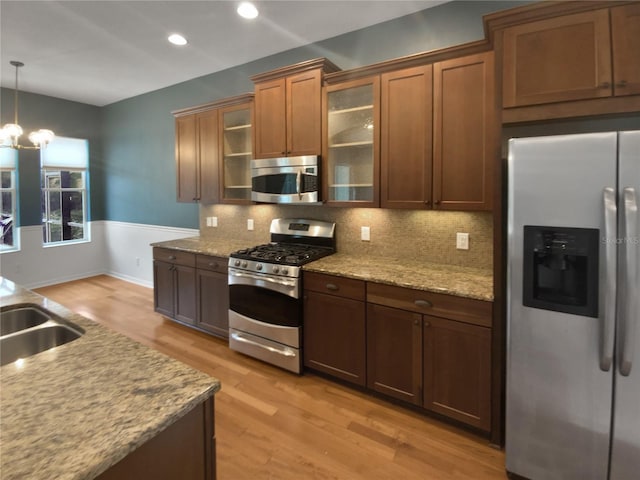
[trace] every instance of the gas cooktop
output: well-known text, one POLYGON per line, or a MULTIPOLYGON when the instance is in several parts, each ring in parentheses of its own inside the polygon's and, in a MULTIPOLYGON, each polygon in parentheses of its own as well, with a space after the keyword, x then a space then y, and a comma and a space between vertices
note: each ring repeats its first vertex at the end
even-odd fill
POLYGON ((231 254, 231 257, 241 259, 258 261, 281 265, 300 266, 336 252, 333 248, 289 243, 268 243, 249 248, 239 250, 231 254))

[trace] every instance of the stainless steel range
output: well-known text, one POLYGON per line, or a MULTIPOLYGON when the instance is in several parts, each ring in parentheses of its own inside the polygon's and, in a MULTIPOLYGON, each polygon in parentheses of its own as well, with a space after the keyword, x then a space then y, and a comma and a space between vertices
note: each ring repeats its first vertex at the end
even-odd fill
POLYGON ((230 296, 229 323, 230 330, 229 343, 230 348, 293 372, 300 373, 302 366, 302 354, 301 347, 303 315, 301 266, 319 258, 335 253, 335 224, 316 220, 294 219, 274 219, 270 226, 271 243, 245 249, 232 253, 229 260, 228 279, 230 296))

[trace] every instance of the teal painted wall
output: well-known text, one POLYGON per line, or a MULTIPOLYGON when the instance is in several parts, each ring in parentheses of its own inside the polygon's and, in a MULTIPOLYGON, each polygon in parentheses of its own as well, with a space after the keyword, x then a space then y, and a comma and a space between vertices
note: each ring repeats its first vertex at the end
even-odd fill
MULTIPOLYGON (((482 16, 488 13, 513 7, 526 2, 502 1, 455 1, 397 19, 323 41, 270 56, 246 64, 115 103, 101 108, 22 92, 20 99, 21 122, 25 128, 46 126, 63 136, 88 138, 90 142, 91 219, 117 221, 198 229, 198 205, 176 203, 174 144, 174 123, 171 111, 251 91, 253 86, 249 76, 313 58, 326 57, 344 70, 412 54, 464 43, 484 38, 482 16)), ((20 151, 20 212, 22 225, 38 225, 40 221, 40 199, 37 153, 20 151)), ((2 125, 13 117, 12 90, 1 91, 2 125)))
MULTIPOLYGON (((21 137, 21 145, 31 145, 27 135, 32 131, 41 128, 52 129, 56 135, 68 137, 89 139, 90 161, 89 180, 90 178, 89 220, 104 218, 104 190, 103 186, 104 170, 102 159, 100 108, 94 106, 26 92, 20 92, 18 101, 19 107, 19 124, 23 127, 24 133, 21 137)), ((18 154, 19 226, 40 225, 41 221, 40 204, 40 164, 39 151, 31 150, 20 150, 18 154)), ((14 90, 2 88, 0 92, 1 124, 13 123, 14 101, 14 90)))

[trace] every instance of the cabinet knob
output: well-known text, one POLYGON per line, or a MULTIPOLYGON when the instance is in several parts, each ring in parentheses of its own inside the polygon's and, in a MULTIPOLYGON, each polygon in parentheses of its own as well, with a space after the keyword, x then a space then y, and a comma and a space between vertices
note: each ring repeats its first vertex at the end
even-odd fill
POLYGON ((414 325, 418 326, 420 323, 420 321, 416 319, 415 321, 414 319, 414 325))
POLYGON ((606 89, 610 88, 611 85, 610 82, 603 82, 597 87, 601 89, 606 89))
POLYGON ((414 303, 416 306, 421 307, 431 307, 434 305, 430 302, 425 300, 415 300, 414 303))
POLYGON ((218 268, 218 264, 216 263, 211 262, 207 265, 210 267, 214 268, 218 268))
POLYGON ((338 291, 339 289, 339 287, 337 285, 330 283, 326 284, 326 286, 327 290, 338 291))
POLYGON ((431 203, 431 201, 430 200, 426 200, 424 203, 426 204, 424 205, 430 205, 431 203))
POLYGON ((621 80, 614 85, 617 87, 626 87, 627 85, 627 81, 625 80, 621 80))
POLYGON ((424 327, 430 327, 431 324, 429 323, 431 322, 425 321, 424 323, 424 327))
POLYGON ((176 256, 172 255, 171 255, 167 258, 170 260, 176 260, 176 256))
POLYGON ((434 205, 440 205, 441 203, 441 201, 440 200, 436 200, 434 203, 436 204, 434 205))

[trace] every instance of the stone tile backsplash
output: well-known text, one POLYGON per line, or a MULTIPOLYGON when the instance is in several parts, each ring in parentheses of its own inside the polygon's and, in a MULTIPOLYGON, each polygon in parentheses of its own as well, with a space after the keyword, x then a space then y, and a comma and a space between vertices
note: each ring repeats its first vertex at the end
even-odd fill
POLYGON ((269 241, 269 227, 272 219, 281 217, 298 218, 312 218, 336 223, 337 250, 345 254, 407 259, 442 264, 484 269, 491 269, 493 258, 493 237, 492 214, 487 212, 451 212, 365 208, 336 208, 321 206, 280 205, 261 204, 252 206, 228 205, 204 205, 200 207, 200 236, 208 240, 235 238, 246 242, 248 247, 269 241), (470 250, 456 250, 456 232, 469 232, 470 250), (361 226, 370 226, 371 241, 360 240, 361 226), (218 227, 206 227, 206 217, 217 216, 218 227), (254 231, 247 230, 247 219, 254 219, 254 231))

